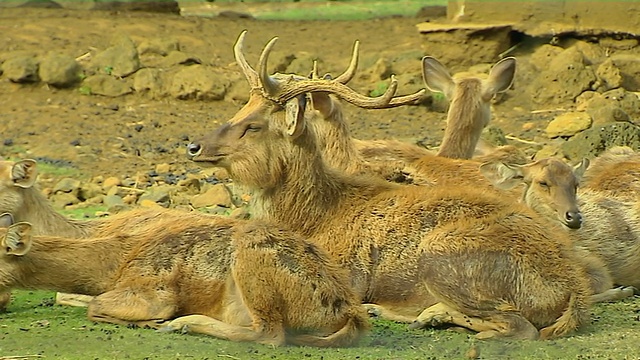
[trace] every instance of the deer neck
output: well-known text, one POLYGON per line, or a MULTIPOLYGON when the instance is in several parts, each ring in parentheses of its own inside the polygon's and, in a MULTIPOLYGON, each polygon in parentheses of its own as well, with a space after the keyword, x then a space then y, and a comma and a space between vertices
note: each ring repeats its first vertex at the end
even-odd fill
POLYGON ((123 260, 125 254, 131 246, 125 242, 123 238, 115 237, 79 240, 75 239, 47 236, 32 236, 33 243, 29 252, 25 255, 20 257, 16 256, 3 260, 3 264, 0 268, 0 289, 8 289, 12 288, 48 290, 89 295, 98 295, 108 290, 123 260))
POLYGON ((38 188, 30 188, 23 191, 23 205, 20 210, 13 214, 15 221, 18 222, 22 221, 31 223, 34 230, 34 235, 54 235, 75 238, 80 238, 88 236, 89 221, 80 221, 70 219, 59 213, 54 210, 48 201, 40 192, 38 188))
POLYGON ((490 105, 482 100, 481 93, 481 84, 478 82, 462 82, 456 86, 456 90, 450 105, 447 117, 447 125, 445 129, 444 137, 437 155, 450 158, 469 159, 472 157, 480 137, 482 131, 489 121, 490 117, 490 105))
POLYGON ((336 111, 322 120, 315 121, 315 129, 319 136, 323 140, 320 147, 322 150, 322 155, 327 166, 351 174, 362 172, 365 168, 365 161, 361 156, 352 140, 350 132, 341 111, 336 111))

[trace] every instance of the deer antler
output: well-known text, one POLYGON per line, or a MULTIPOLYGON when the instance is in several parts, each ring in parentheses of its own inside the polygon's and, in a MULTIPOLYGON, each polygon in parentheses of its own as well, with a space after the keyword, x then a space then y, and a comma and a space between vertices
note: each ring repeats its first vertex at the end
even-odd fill
POLYGON ((234 46, 234 54, 236 61, 238 65, 241 69, 245 76, 251 88, 260 88, 260 83, 259 79, 258 74, 248 63, 244 56, 243 51, 243 44, 245 36, 246 36, 247 30, 243 30, 239 36, 234 46))
MULTIPOLYGON (((290 76, 282 80, 269 76, 267 69, 268 57, 278 37, 274 37, 265 47, 260 57, 260 61, 258 72, 263 91, 263 95, 276 103, 283 104, 289 100, 301 94, 312 92, 323 91, 331 93, 348 102, 356 106, 369 109, 380 108, 384 108, 392 99, 397 89, 397 81, 393 76, 385 93, 378 97, 374 98, 368 97, 360 94, 343 84, 334 80, 324 79, 301 79, 300 77, 290 76)), ((346 79, 351 76, 348 70, 343 78, 346 79)), ((352 60, 352 63, 357 62, 352 60)))
POLYGON ((354 76, 358 65, 359 57, 359 42, 357 39, 354 44, 351 61, 348 68, 340 75, 333 80, 346 85, 354 76))

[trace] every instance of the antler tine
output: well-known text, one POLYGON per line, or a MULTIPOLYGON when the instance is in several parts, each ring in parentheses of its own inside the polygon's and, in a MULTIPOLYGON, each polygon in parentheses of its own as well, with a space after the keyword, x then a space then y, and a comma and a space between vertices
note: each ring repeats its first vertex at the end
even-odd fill
POLYGON ((263 50, 260 56, 259 66, 258 73, 261 85, 265 93, 270 96, 278 96, 279 91, 280 87, 278 81, 271 78, 268 73, 267 66, 268 58, 270 54, 273 47, 277 41, 279 37, 273 37, 267 44, 263 50))
POLYGON ((388 108, 401 106, 406 105, 415 104, 422 100, 426 93, 426 89, 421 89, 415 93, 408 95, 395 97, 391 99, 387 106, 388 108))
POLYGON ((240 67, 251 87, 259 87, 259 82, 258 73, 249 65, 243 53, 243 45, 247 30, 243 30, 239 36, 234 46, 234 55, 237 63, 239 67, 240 67))
POLYGON ((271 99, 281 104, 301 94, 311 92, 326 92, 334 94, 345 101, 362 108, 369 109, 374 109, 387 108, 394 95, 397 90, 398 83, 393 75, 391 81, 387 89, 383 95, 374 98, 362 95, 356 92, 347 86, 334 80, 295 80, 292 78, 279 84, 279 93, 277 98, 271 99))
POLYGON ((313 63, 313 65, 311 73, 309 74, 309 78, 312 79, 318 79, 319 77, 318 71, 317 60, 314 60, 313 63))
POLYGON ((335 80, 336 81, 343 84, 347 84, 351 80, 352 80, 355 74, 357 67, 359 59, 359 42, 357 39, 354 44, 351 61, 348 67, 343 74, 339 75, 335 80))

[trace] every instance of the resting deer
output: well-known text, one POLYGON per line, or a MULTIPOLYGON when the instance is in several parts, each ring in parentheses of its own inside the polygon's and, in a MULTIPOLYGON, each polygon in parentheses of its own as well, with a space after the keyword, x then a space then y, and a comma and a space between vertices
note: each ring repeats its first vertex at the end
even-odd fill
POLYGON ((6 227, 12 220, 9 214, 0 215, 2 250, 0 257, 0 289, 41 289, 80 293, 96 297, 88 304, 88 318, 93 321, 127 325, 147 326, 167 331, 180 330, 204 334, 234 341, 251 341, 273 345, 294 344, 325 347, 350 345, 359 338, 368 327, 365 311, 349 286, 348 275, 334 263, 324 250, 288 232, 267 224, 221 217, 195 218, 185 212, 158 226, 133 234, 115 230, 111 234, 79 241, 75 238, 33 235, 30 223, 19 222, 6 227))
MULTIPOLYGON (((571 227, 570 235, 577 247, 596 255, 603 260, 609 271, 615 284, 640 288, 640 201, 625 202, 610 196, 610 194, 583 187, 576 198, 576 193, 580 177, 584 174, 589 163, 586 159, 573 169, 559 159, 547 159, 544 166, 530 165, 523 166, 503 163, 485 164, 481 167, 482 173, 499 187, 509 189, 522 184, 528 189, 525 193, 524 202, 541 214, 558 221, 556 207, 562 207, 556 199, 573 199, 581 211, 580 221, 576 223, 581 226, 571 227), (537 192, 528 190, 538 188, 537 192)), ((617 289, 621 296, 633 294, 634 288, 617 289)), ((565 219, 560 218, 561 222, 566 225, 565 219)))
POLYGON ((629 147, 616 146, 609 149, 594 159, 590 168, 585 174, 582 184, 583 189, 591 189, 625 201, 640 201, 640 154, 629 147))
MULTIPOLYGON (((311 123, 320 137, 319 143, 322 148, 327 163, 350 174, 373 173, 390 180, 401 169, 411 175, 415 183, 433 184, 439 181, 449 183, 458 179, 457 173, 462 166, 469 173, 473 172, 476 179, 486 182, 476 169, 480 164, 489 160, 516 161, 523 164, 529 161, 513 146, 499 147, 469 163, 460 162, 450 158, 467 159, 471 157, 478 142, 481 132, 490 120, 490 100, 496 94, 507 90, 511 85, 515 72, 515 58, 506 58, 494 65, 487 80, 482 80, 476 77, 464 77, 454 81, 445 67, 432 57, 424 57, 423 62, 423 75, 425 83, 432 91, 442 92, 451 99, 444 139, 437 155, 419 146, 392 140, 381 140, 365 141, 351 138, 340 104, 330 92, 318 91, 310 93, 312 109, 318 112, 311 123)), ((349 67, 333 81, 345 84, 354 77, 358 63, 358 43, 355 45, 349 67)), ((378 109, 412 103, 416 101, 415 94, 390 101, 388 105, 377 105, 378 109)), ((314 66, 314 74, 318 73, 314 66)))
MULTIPOLYGON (((76 220, 70 219, 55 211, 51 205, 38 188, 36 183, 38 171, 36 161, 28 159, 16 162, 8 161, 0 161, 0 213, 11 213, 17 222, 30 222, 33 235, 55 235, 78 239, 103 236, 117 230, 132 232, 138 231, 144 232, 147 226, 155 227, 160 222, 170 221, 174 217, 182 217, 182 213, 175 211, 158 213, 157 211, 142 209, 138 209, 105 218, 89 220, 76 220)), ((91 298, 84 296, 76 296, 69 294, 58 294, 57 303, 84 307, 91 298)), ((11 295, 7 293, 0 295, 0 310, 4 310, 9 302, 11 295)), ((194 213, 190 216, 208 216, 203 214, 194 213)))
POLYGON ((338 82, 324 79, 292 81, 270 77, 266 70, 268 56, 276 40, 269 42, 262 53, 257 73, 248 65, 242 53, 243 31, 235 47, 236 59, 251 86, 249 102, 225 124, 188 147, 188 157, 200 164, 225 168, 236 182, 252 190, 253 211, 256 217, 275 221, 293 229, 328 251, 351 273, 352 286, 366 302, 375 303, 379 311, 398 314, 398 318, 411 319, 418 315, 417 322, 421 325, 448 322, 479 331, 478 337, 511 336, 521 338, 550 338, 567 334, 584 324, 588 317, 588 282, 582 267, 577 265, 568 240, 561 233, 545 225, 532 210, 499 197, 463 187, 452 189, 437 186, 431 189, 396 185, 370 177, 350 177, 327 166, 318 145, 318 138, 305 115, 306 93, 320 91, 329 92, 352 104, 369 108, 388 103, 395 90, 393 85, 381 98, 366 98, 338 82))

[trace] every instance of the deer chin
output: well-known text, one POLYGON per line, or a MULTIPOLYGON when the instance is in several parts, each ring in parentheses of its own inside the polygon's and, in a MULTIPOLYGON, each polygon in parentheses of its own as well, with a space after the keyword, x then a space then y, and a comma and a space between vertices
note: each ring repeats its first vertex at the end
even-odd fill
POLYGON ((226 158, 226 154, 218 154, 213 156, 207 157, 195 157, 191 159, 192 161, 196 162, 199 166, 206 167, 220 167, 222 161, 226 158))

